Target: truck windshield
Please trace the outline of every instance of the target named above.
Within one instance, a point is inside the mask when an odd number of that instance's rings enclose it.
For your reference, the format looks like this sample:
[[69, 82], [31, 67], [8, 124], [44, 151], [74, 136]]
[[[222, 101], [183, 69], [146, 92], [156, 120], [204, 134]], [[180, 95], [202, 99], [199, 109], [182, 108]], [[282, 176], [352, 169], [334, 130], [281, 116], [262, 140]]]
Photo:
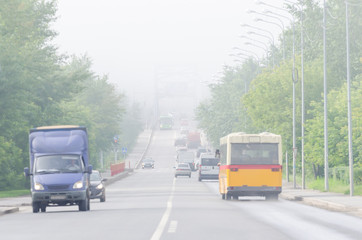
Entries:
[[41, 174], [64, 173], [75, 173], [82, 172], [84, 168], [84, 166], [79, 155], [49, 155], [45, 156], [41, 156], [36, 158], [35, 160], [35, 164], [34, 173], [37, 174]]

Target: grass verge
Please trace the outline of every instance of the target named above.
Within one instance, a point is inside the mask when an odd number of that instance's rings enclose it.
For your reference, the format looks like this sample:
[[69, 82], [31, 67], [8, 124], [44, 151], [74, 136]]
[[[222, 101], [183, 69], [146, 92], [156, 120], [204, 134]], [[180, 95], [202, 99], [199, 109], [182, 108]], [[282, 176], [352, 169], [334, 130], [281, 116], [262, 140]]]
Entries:
[[30, 195], [30, 190], [28, 189], [24, 189], [20, 190], [14, 190], [4, 191], [0, 191], [0, 198], [16, 197], [21, 196]]

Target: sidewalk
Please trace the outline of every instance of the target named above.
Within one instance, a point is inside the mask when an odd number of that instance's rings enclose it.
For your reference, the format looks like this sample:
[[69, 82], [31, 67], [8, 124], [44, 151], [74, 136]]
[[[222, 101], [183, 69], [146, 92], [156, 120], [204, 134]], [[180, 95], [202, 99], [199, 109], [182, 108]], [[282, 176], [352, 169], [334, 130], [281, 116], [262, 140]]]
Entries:
[[298, 186], [294, 189], [292, 182], [287, 182], [283, 181], [283, 187], [282, 192], [279, 196], [284, 199], [292, 201], [298, 201], [305, 204], [333, 211], [341, 212], [362, 218], [362, 196], [355, 196], [351, 197], [340, 193], [326, 192], [321, 192], [316, 190], [306, 189], [302, 190], [300, 186]]
[[[125, 171], [121, 173], [111, 177], [110, 170], [102, 174], [103, 178], [107, 178], [106, 185], [109, 185], [127, 176], [133, 172], [133, 168], [136, 168], [141, 159], [143, 158], [145, 153], [148, 148], [149, 143], [152, 135], [152, 130], [147, 129], [142, 132], [139, 136], [137, 141], [133, 149], [132, 153], [130, 153], [126, 159], [126, 163], [130, 163], [126, 167]], [[31, 199], [30, 195], [28, 196], [17, 197], [9, 198], [0, 198], [0, 216], [6, 214], [17, 212], [19, 211], [21, 207], [31, 206]], [[130, 166], [132, 168], [127, 168]]]

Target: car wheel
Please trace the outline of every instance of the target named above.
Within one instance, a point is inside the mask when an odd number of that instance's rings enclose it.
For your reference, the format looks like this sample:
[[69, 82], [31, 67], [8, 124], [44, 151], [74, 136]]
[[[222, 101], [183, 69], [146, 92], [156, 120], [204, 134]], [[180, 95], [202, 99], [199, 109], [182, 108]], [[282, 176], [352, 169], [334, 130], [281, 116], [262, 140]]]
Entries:
[[100, 199], [100, 202], [105, 202], [106, 200], [105, 192], [104, 191]]
[[191, 178], [191, 174], [190, 173], [189, 178]]

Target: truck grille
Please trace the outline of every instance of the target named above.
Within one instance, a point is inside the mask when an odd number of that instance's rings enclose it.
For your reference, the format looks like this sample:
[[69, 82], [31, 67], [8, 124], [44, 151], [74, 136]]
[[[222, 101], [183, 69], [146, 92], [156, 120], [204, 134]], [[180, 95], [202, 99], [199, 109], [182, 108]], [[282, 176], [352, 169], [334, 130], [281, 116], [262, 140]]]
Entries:
[[69, 185], [48, 185], [48, 189], [51, 190], [65, 190], [69, 188]]

